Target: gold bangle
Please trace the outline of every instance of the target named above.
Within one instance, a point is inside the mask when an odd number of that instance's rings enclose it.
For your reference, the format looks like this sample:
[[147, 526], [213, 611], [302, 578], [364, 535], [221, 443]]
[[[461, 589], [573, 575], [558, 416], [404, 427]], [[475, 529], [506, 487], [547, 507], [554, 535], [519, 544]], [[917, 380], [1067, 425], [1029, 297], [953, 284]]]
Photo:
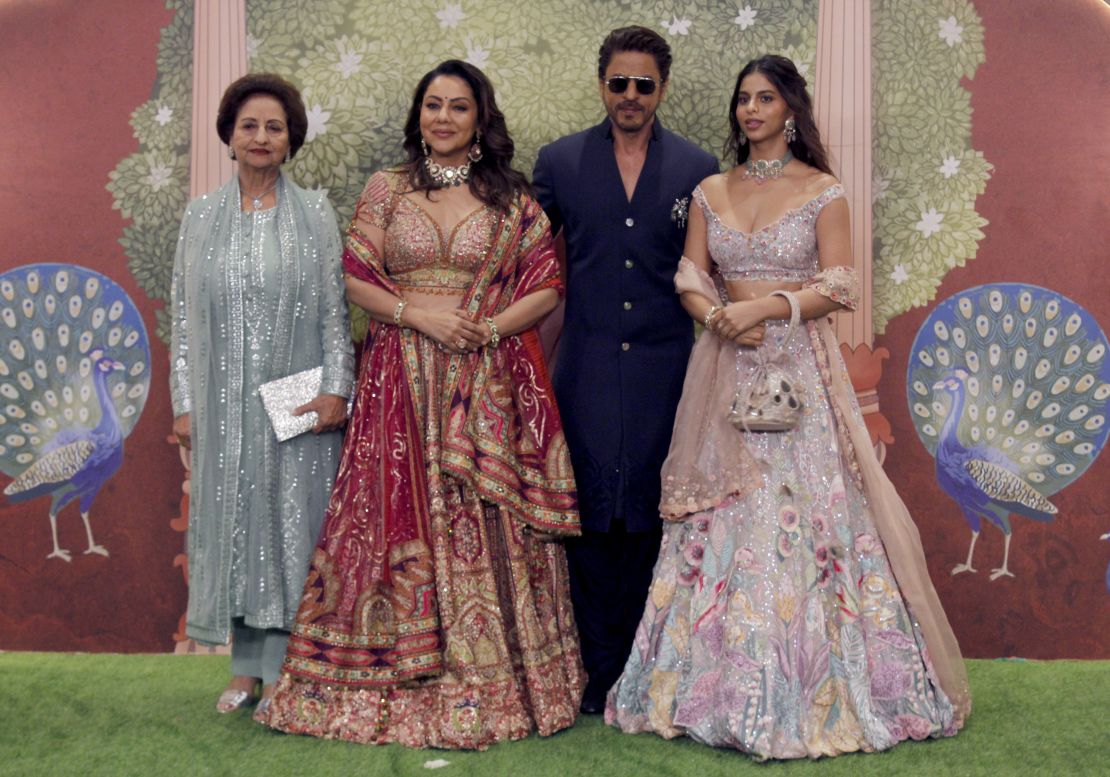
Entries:
[[407, 300], [402, 299], [398, 303], [393, 314], [393, 322], [395, 326], [402, 327], [402, 314], [408, 303]]
[[703, 319], [703, 327], [707, 330], [711, 332], [713, 331], [711, 324], [714, 315], [722, 309], [718, 305], [713, 305], [706, 314]]
[[484, 320], [491, 332], [491, 337], [487, 345], [492, 348], [497, 348], [500, 341], [500, 335], [497, 326], [491, 317], [485, 317]]

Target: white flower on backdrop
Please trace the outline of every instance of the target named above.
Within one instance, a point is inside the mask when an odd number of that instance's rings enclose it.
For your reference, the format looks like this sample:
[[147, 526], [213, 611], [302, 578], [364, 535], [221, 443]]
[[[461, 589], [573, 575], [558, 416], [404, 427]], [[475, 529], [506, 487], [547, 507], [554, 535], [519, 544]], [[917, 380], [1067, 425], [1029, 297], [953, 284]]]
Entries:
[[490, 60], [490, 51], [481, 45], [468, 39], [466, 44], [467, 52], [465, 57], [465, 61], [474, 66], [481, 69], [485, 69]]
[[946, 19], [938, 20], [939, 28], [939, 36], [951, 47], [963, 42], [963, 37], [964, 27], [959, 24], [955, 16], [950, 16]]
[[461, 4], [457, 3], [449, 3], [443, 8], [435, 14], [440, 24], [440, 28], [454, 28], [467, 17], [463, 10]]
[[165, 164], [151, 160], [149, 171], [149, 175], [144, 179], [153, 191], [157, 191], [172, 181], [172, 171], [171, 167]]
[[305, 142], [310, 142], [319, 135], [327, 134], [327, 123], [331, 117], [331, 112], [323, 110], [319, 104], [313, 104], [306, 112], [306, 116], [308, 124]]
[[915, 225], [915, 229], [922, 233], [922, 237], [927, 238], [935, 233], [940, 231], [944, 217], [944, 213], [938, 213], [935, 208], [930, 208], [928, 211], [922, 212], [920, 221]]
[[960, 168], [960, 160], [951, 155], [948, 155], [937, 169], [946, 179], [950, 178], [958, 173]]
[[688, 35], [692, 20], [685, 18], [680, 19], [677, 15], [673, 15], [670, 21], [664, 19], [660, 22], [667, 30], [670, 35]]
[[356, 52], [344, 50], [341, 45], [340, 50], [341, 52], [339, 61], [334, 66], [335, 70], [340, 73], [344, 81], [361, 70], [362, 62], [362, 55]]
[[733, 20], [734, 24], [740, 27], [741, 30], [746, 30], [755, 24], [758, 13], [758, 11], [752, 9], [750, 5], [746, 5], [743, 9], [737, 8], [737, 15]]

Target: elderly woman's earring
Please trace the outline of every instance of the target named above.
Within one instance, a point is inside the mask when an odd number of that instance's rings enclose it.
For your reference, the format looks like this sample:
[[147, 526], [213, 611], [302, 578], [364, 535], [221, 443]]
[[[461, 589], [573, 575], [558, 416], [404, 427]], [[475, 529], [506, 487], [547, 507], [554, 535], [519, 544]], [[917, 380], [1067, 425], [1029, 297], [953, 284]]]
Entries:
[[429, 157], [430, 153], [429, 149], [423, 137], [422, 136], [420, 141], [422, 152], [425, 157]]
[[229, 146], [228, 149], [228, 156], [230, 160], [236, 160], [234, 149]]
[[291, 160], [291, 150], [287, 150], [286, 157], [285, 155], [284, 162], [288, 164]]
[[796, 123], [794, 118], [788, 118], [785, 123], [785, 127], [783, 132], [785, 140], [788, 144], [794, 142], [797, 137]]
[[467, 156], [471, 163], [478, 163], [483, 157], [483, 153], [480, 144], [481, 136], [479, 131], [477, 131], [475, 141], [469, 150]]

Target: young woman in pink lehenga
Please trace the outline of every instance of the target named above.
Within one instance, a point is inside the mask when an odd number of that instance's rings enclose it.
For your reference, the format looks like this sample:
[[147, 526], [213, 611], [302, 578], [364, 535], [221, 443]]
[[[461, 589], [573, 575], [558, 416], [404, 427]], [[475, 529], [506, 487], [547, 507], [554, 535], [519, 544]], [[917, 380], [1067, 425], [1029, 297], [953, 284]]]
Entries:
[[[789, 59], [768, 55], [747, 64], [738, 76], [729, 110], [737, 167], [706, 179], [695, 191], [686, 248], [675, 283], [685, 307], [705, 328], [692, 355], [663, 476], [662, 514], [668, 521], [644, 615], [624, 672], [609, 694], [605, 720], [628, 732], [651, 731], [665, 737], [687, 735], [710, 745], [739, 748], [761, 759], [811, 757], [885, 749], [902, 740], [953, 735], [971, 711], [967, 680], [959, 650], [929, 579], [915, 526], [875, 458], [827, 314], [857, 305], [859, 288], [851, 263], [848, 210], [843, 189], [829, 171], [803, 80]], [[760, 390], [768, 371], [788, 378], [803, 408], [795, 427], [785, 431], [743, 431], [727, 421], [734, 403], [752, 427], [760, 416], [743, 412], [767, 397]], [[804, 324], [782, 345], [795, 306]]]

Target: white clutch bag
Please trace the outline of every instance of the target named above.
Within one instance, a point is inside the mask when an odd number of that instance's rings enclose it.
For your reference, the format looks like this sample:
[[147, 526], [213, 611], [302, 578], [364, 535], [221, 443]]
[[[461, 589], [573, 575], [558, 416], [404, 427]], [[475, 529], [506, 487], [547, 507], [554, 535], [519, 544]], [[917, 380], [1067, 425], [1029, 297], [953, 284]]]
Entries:
[[292, 411], [310, 401], [319, 394], [322, 378], [323, 366], [313, 368], [262, 384], [258, 390], [278, 441], [283, 442], [311, 430], [317, 424], [318, 414], [313, 411], [297, 416], [292, 415]]

